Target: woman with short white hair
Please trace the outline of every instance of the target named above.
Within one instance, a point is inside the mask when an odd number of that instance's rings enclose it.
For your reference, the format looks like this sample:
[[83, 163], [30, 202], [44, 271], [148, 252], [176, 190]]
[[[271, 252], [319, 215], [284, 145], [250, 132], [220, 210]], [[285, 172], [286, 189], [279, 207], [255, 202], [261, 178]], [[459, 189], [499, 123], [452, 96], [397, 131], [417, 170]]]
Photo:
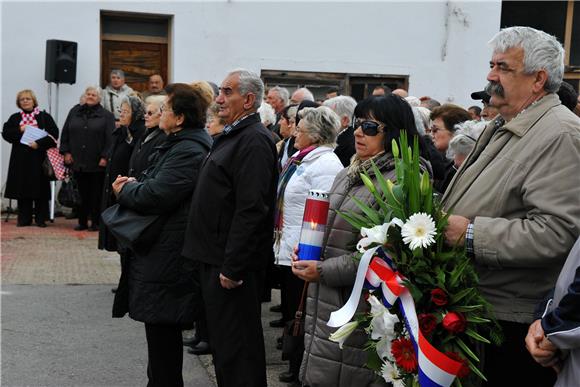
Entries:
[[465, 160], [474, 147], [479, 136], [486, 127], [486, 122], [484, 122], [473, 120], [467, 121], [460, 124], [455, 125], [455, 134], [449, 143], [447, 154], [447, 157], [453, 159], [455, 167], [459, 168]]
[[[282, 319], [287, 322], [293, 319], [300, 302], [304, 281], [293, 275], [291, 269], [291, 257], [294, 247], [298, 245], [305, 204], [309, 190], [316, 190], [329, 191], [336, 175], [343, 167], [339, 159], [333, 151], [340, 124], [339, 117], [329, 108], [324, 106], [316, 108], [304, 108], [298, 113], [301, 119], [296, 129], [295, 141], [294, 145], [298, 150], [287, 163], [281, 173], [278, 185], [275, 228], [275, 240], [274, 247], [276, 264], [281, 266], [281, 293]], [[280, 374], [280, 381], [289, 383], [297, 380], [302, 355], [301, 351], [290, 358], [289, 371]]]
[[84, 96], [85, 104], [74, 106], [70, 111], [63, 126], [60, 147], [60, 151], [64, 156], [64, 162], [73, 170], [81, 198], [81, 204], [78, 209], [79, 224], [74, 229], [78, 231], [89, 229], [88, 220], [91, 220], [90, 231], [98, 231], [99, 227], [101, 199], [106, 166], [112, 144], [112, 134], [115, 127], [115, 116], [100, 105], [101, 97], [100, 88], [93, 86], [88, 86], [85, 91]]

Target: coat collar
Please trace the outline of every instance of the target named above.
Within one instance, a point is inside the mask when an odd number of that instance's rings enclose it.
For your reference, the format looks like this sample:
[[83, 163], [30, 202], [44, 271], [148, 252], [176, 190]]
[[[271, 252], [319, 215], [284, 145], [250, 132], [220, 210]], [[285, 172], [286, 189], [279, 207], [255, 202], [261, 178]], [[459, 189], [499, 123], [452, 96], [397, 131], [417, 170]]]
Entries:
[[230, 129], [225, 129], [221, 137], [229, 136], [244, 129], [244, 128], [253, 124], [261, 122], [259, 114], [256, 111], [236, 121], [230, 125], [225, 126]]
[[200, 143], [210, 149], [212, 141], [210, 136], [205, 130], [200, 128], [194, 129], [189, 128], [185, 128], [178, 132], [174, 133], [167, 136], [165, 141], [161, 145], [155, 148], [162, 149], [166, 149], [171, 147], [177, 143], [183, 140], [191, 140]]
[[520, 137], [523, 137], [546, 112], [556, 106], [561, 104], [558, 96], [554, 93], [549, 93], [533, 104], [526, 109], [509, 122], [503, 125], [503, 129], [507, 130]]

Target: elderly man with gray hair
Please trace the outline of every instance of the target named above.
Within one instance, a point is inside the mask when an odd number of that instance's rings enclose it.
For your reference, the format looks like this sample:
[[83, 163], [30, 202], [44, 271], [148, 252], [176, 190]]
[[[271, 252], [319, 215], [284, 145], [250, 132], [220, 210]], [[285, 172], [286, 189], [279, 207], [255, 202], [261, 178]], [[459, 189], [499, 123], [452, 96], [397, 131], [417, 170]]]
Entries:
[[324, 101], [323, 106], [326, 106], [332, 109], [340, 118], [340, 130], [336, 141], [337, 145], [334, 152], [339, 158], [343, 166], [346, 167], [350, 165], [350, 161], [355, 152], [354, 132], [355, 128], [352, 125], [352, 119], [357, 102], [351, 96], [337, 96]]
[[221, 135], [215, 139], [209, 154], [205, 159], [200, 170], [191, 172], [199, 174], [197, 188], [194, 192], [189, 216], [183, 255], [199, 262], [201, 292], [204, 305], [218, 386], [266, 386], [265, 351], [261, 321], [260, 300], [263, 289], [266, 268], [273, 258], [272, 235], [274, 224], [274, 211], [278, 179], [277, 154], [272, 135], [263, 125], [257, 112], [263, 98], [264, 86], [259, 76], [247, 70], [239, 69], [229, 73], [221, 84], [220, 92], [215, 101], [220, 106], [218, 115], [226, 124]]
[[299, 104], [303, 101], [305, 100], [314, 102], [315, 100], [313, 95], [311, 91], [305, 87], [301, 87], [294, 91], [291, 97], [291, 104]]
[[110, 84], [106, 86], [106, 88], [102, 90], [102, 94], [101, 105], [107, 110], [114, 114], [116, 122], [118, 122], [120, 115], [121, 103], [124, 98], [127, 97], [134, 92], [132, 88], [125, 84], [125, 73], [119, 69], [113, 69], [110, 74]]
[[479, 136], [486, 126], [486, 122], [482, 122], [477, 120], [471, 120], [455, 125], [455, 132], [453, 138], [450, 140], [446, 155], [448, 159], [453, 159], [455, 168], [458, 168], [462, 165], [466, 158], [474, 147]]
[[445, 238], [450, 245], [465, 244], [467, 253], [472, 259], [479, 275], [479, 290], [492, 306], [505, 338], [500, 347], [489, 345], [485, 347], [483, 363], [488, 386], [506, 385], [508, 371], [521, 386], [552, 386], [556, 379], [556, 373], [535, 363], [527, 352], [524, 343], [529, 328], [534, 339], [527, 342], [533, 352], [545, 336], [539, 320], [533, 321], [535, 307], [553, 286], [568, 254], [580, 232], [580, 119], [562, 105], [556, 93], [563, 79], [564, 65], [564, 50], [555, 37], [529, 27], [509, 27], [498, 32], [490, 42], [493, 51], [486, 90], [491, 95], [490, 104], [498, 109], [499, 115], [487, 125], [476, 145], [455, 176], [442, 198], [443, 210], [454, 209], [445, 231]]

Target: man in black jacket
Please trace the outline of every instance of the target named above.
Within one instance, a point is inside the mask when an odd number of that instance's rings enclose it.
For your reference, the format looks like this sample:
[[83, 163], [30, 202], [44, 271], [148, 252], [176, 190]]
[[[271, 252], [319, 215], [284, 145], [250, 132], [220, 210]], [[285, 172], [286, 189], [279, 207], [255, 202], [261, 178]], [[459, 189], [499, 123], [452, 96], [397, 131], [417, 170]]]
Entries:
[[264, 87], [260, 78], [255, 74], [246, 70], [237, 70], [230, 73], [222, 83], [216, 103], [220, 105], [219, 115], [226, 123], [223, 133], [216, 139], [199, 175], [198, 189], [194, 192], [183, 255], [200, 261], [201, 285], [217, 379], [219, 386], [266, 386], [265, 353], [261, 322], [259, 298], [263, 281], [263, 273], [272, 254], [273, 217], [278, 176], [276, 164], [276, 150], [270, 132], [261, 124], [257, 109], [261, 104]]

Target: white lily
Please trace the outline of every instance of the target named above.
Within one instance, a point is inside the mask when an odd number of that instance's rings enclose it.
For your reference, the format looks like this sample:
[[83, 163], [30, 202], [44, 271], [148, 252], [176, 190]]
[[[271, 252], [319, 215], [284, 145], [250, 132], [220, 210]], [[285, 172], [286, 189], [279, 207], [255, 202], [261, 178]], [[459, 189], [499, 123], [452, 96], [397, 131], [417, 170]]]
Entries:
[[358, 321], [352, 321], [342, 326], [336, 331], [330, 335], [329, 339], [334, 342], [338, 342], [340, 349], [342, 349], [344, 342], [350, 335], [358, 326]]
[[403, 222], [397, 218], [393, 218], [390, 222], [375, 226], [371, 228], [361, 228], [361, 235], [364, 237], [358, 242], [357, 247], [358, 251], [362, 253], [365, 252], [367, 247], [375, 243], [383, 246], [386, 242], [389, 228], [394, 225], [401, 227], [403, 226]]
[[427, 247], [435, 242], [436, 226], [431, 216], [425, 213], [417, 213], [410, 216], [406, 223], [401, 227], [401, 235], [403, 238], [403, 242], [409, 245], [410, 249], [413, 250], [419, 247]]
[[379, 356], [382, 360], [386, 359], [391, 361], [395, 361], [395, 360], [391, 352], [392, 343], [393, 337], [386, 338], [386, 337], [378, 341], [376, 345], [376, 351]]

